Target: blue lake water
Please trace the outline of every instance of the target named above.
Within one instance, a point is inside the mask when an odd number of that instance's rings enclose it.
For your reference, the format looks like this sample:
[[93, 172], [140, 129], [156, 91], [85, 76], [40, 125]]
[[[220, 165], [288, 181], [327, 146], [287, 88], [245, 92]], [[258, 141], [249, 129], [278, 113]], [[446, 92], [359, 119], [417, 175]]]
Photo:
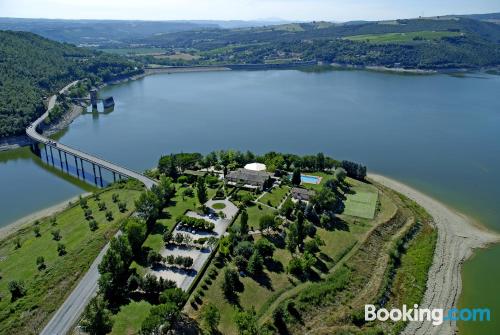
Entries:
[[[316, 73], [293, 71], [268, 71], [242, 72], [234, 71], [150, 76], [140, 80], [106, 88], [100, 94], [112, 95], [117, 103], [112, 113], [83, 114], [60, 136], [60, 141], [137, 170], [144, 170], [155, 165], [160, 155], [175, 152], [208, 151], [231, 148], [262, 153], [271, 150], [301, 154], [313, 154], [321, 151], [338, 159], [349, 159], [366, 164], [369, 170], [381, 173], [410, 184], [494, 229], [500, 230], [500, 173], [500, 77], [481, 74], [456, 77], [445, 75], [422, 76], [400, 75], [358, 71], [339, 71]], [[56, 168], [49, 169], [27, 151], [0, 153], [0, 225], [4, 225], [25, 214], [82, 192], [82, 184], [72, 179], [62, 179]], [[500, 248], [496, 247], [482, 252], [464, 266], [464, 293], [460, 304], [491, 307], [494, 315], [500, 310], [500, 301], [490, 299], [500, 292], [497, 284], [491, 293], [492, 282], [500, 283], [500, 269], [496, 263]], [[500, 328], [500, 316], [490, 323], [461, 325], [462, 334], [491, 334]]]

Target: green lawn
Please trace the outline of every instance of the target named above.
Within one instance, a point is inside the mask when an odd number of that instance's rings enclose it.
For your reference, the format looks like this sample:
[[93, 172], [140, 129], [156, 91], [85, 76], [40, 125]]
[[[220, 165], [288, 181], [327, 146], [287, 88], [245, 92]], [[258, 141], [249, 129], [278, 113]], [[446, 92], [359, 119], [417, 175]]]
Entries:
[[290, 188], [286, 186], [282, 186], [278, 187], [274, 187], [259, 200], [262, 203], [267, 204], [273, 207], [277, 208], [278, 206], [283, 200], [290, 190]]
[[[57, 224], [52, 226], [48, 218], [40, 221], [38, 225], [41, 236], [35, 237], [33, 225], [23, 229], [6, 240], [0, 241], [0, 271], [2, 277], [0, 281], [0, 334], [21, 334], [32, 333], [35, 328], [38, 332], [51, 315], [59, 306], [88, 268], [102, 248], [118, 229], [121, 221], [129, 215], [134, 206], [134, 202], [138, 197], [141, 191], [124, 189], [106, 189], [100, 195], [101, 199], [113, 213], [114, 220], [110, 222], [105, 219], [104, 211], [99, 211], [96, 200], [89, 196], [88, 204], [99, 227], [97, 231], [91, 232], [82, 209], [77, 203], [56, 215]], [[7, 287], [10, 280], [23, 280], [27, 290], [25, 296], [11, 303], [11, 296]], [[59, 230], [62, 238], [59, 242], [65, 245], [67, 253], [59, 257], [57, 250], [58, 242], [53, 240], [51, 234], [52, 230]], [[124, 213], [119, 212], [116, 205], [111, 199], [113, 193], [119, 194], [120, 201], [126, 202], [128, 211]], [[38, 256], [45, 257], [46, 270], [38, 271], [36, 261]], [[22, 246], [16, 249], [13, 242], [18, 236]]]
[[397, 33], [376, 34], [360, 35], [349, 36], [344, 38], [353, 41], [363, 41], [371, 43], [402, 43], [411, 42], [415, 40], [438, 40], [444, 37], [458, 36], [462, 33], [457, 32], [443, 31], [418, 31], [420, 32]]
[[121, 55], [128, 55], [147, 54], [152, 54], [165, 53], [166, 51], [165, 49], [159, 48], [108, 48], [106, 49], [98, 49], [101, 51], [108, 53], [116, 54]]
[[[166, 231], [171, 229], [175, 226], [177, 218], [188, 210], [195, 210], [200, 205], [196, 196], [190, 197], [182, 196], [182, 191], [185, 189], [176, 184], [176, 190], [177, 188], [176, 196], [172, 199], [170, 204], [164, 209], [160, 218], [156, 223], [155, 227], [142, 246], [149, 247], [158, 252], [163, 248], [163, 233]], [[211, 188], [207, 188], [209, 196], [211, 192]], [[214, 190], [212, 194], [216, 194]]]
[[[254, 205], [247, 208], [247, 212], [249, 217], [248, 224], [251, 230], [260, 228], [259, 227], [259, 222], [261, 217], [265, 215], [269, 215], [274, 213], [275, 211], [272, 209], [266, 206], [259, 206], [261, 207], [260, 209], [258, 205]], [[239, 223], [239, 220], [237, 220], [236, 223]]]
[[149, 314], [152, 305], [145, 301], [141, 301], [137, 302], [133, 301], [126, 305], [122, 306], [117, 314], [113, 316], [113, 327], [111, 335], [131, 335], [138, 334], [142, 323]]
[[227, 206], [223, 203], [222, 202], [218, 203], [214, 203], [212, 206], [212, 208], [217, 209], [223, 209]]
[[354, 188], [352, 189], [356, 192], [353, 194], [347, 194], [346, 197], [347, 198], [344, 202], [345, 208], [343, 214], [353, 216], [369, 219], [373, 219], [374, 217], [377, 204], [378, 197], [378, 193], [374, 192], [366, 191], [359, 191]]

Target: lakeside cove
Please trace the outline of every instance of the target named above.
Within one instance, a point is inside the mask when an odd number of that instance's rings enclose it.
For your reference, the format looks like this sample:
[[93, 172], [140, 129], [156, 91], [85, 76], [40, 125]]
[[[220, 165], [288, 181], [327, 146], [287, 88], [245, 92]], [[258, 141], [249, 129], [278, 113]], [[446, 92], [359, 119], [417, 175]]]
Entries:
[[[332, 101], [325, 96], [335, 90], [341, 91], [335, 94], [335, 101], [341, 105], [330, 110], [319, 107], [313, 112], [317, 117], [304, 119], [301, 126], [306, 128], [310, 134], [319, 128], [320, 133], [315, 136], [314, 141], [307, 140], [305, 144], [289, 136], [297, 127], [287, 122], [280, 126], [292, 131], [275, 134], [268, 126], [260, 124], [241, 114], [237, 115], [242, 119], [238, 122], [225, 119], [240, 107], [233, 98], [226, 102], [230, 106], [222, 106], [215, 98], [221, 98], [224, 91], [231, 89], [243, 90], [236, 93], [239, 98], [256, 100], [257, 95], [261, 97], [264, 103], [273, 104], [275, 110], [288, 109], [292, 108], [293, 102], [299, 105], [291, 110], [292, 118], [300, 118], [301, 113], [309, 109], [306, 104], [301, 104], [291, 96], [299, 91], [299, 87], [290, 81], [290, 71], [279, 72], [275, 71], [263, 71], [265, 82], [259, 82], [265, 86], [272, 82], [287, 82], [285, 86], [277, 91], [277, 95], [292, 100], [281, 105], [275, 101], [263, 90], [256, 89], [261, 72], [247, 72], [232, 71], [232, 73], [188, 73], [181, 75], [172, 76], [164, 82], [161, 75], [139, 79], [135, 82], [104, 88], [107, 93], [111, 92], [117, 102], [116, 110], [108, 115], [101, 114], [95, 119], [83, 114], [70, 125], [68, 130], [60, 134], [62, 143], [67, 141], [73, 145], [82, 146], [91, 153], [96, 148], [102, 156], [128, 164], [135, 169], [143, 170], [151, 166], [155, 154], [182, 151], [200, 151], [205, 152], [229, 145], [224, 138], [231, 138], [231, 147], [260, 151], [279, 147], [281, 151], [286, 150], [290, 151], [311, 152], [324, 150], [318, 144], [333, 140], [326, 135], [328, 130], [320, 124], [328, 119], [328, 113], [332, 112], [337, 115], [342, 115], [343, 108], [357, 108], [356, 114], [366, 114], [366, 110], [355, 101], [356, 94], [360, 94], [369, 100], [376, 97], [384, 96], [388, 99], [375, 105], [375, 109], [394, 107], [394, 100], [391, 100], [393, 92], [377, 92], [373, 95], [358, 91], [360, 88], [355, 86], [361, 78], [373, 85], [378, 82], [377, 76], [382, 76], [393, 89], [397, 90], [395, 82], [399, 82], [405, 89], [406, 80], [398, 80], [389, 78], [384, 74], [360, 74], [354, 70], [353, 76], [361, 76], [354, 83], [346, 72], [339, 73], [313, 74], [301, 74], [301, 79], [312, 85], [326, 84], [329, 90], [322, 90], [320, 86], [315, 86], [316, 92], [310, 93], [323, 104]], [[469, 200], [461, 200], [455, 195], [450, 194], [454, 189], [452, 179], [459, 178], [464, 171], [453, 172], [453, 176], [448, 180], [437, 181], [441, 176], [440, 171], [434, 171], [435, 175], [428, 177], [423, 176], [430, 168], [421, 162], [406, 177], [400, 169], [410, 169], [409, 164], [416, 162], [412, 159], [406, 164], [398, 163], [394, 166], [384, 165], [381, 159], [376, 158], [375, 155], [382, 155], [380, 149], [370, 147], [377, 152], [370, 155], [367, 149], [361, 149], [361, 145], [367, 144], [355, 141], [354, 145], [345, 144], [340, 148], [332, 146], [327, 151], [336, 157], [352, 157], [366, 162], [369, 168], [373, 167], [375, 171], [395, 177], [399, 180], [410, 181], [410, 185], [426, 190], [431, 190], [432, 197], [448, 199], [453, 205], [463, 204]], [[174, 134], [161, 139], [161, 127], [151, 127], [152, 134], [142, 139], [135, 126], [130, 126], [137, 114], [131, 113], [141, 111], [141, 116], [151, 121], [151, 115], [146, 114], [152, 112], [157, 116], [156, 122], [164, 122], [166, 115], [175, 118], [171, 129]], [[149, 140], [158, 141], [149, 153], [137, 153], [137, 157], [126, 157], [112, 149], [113, 144], [121, 148], [133, 148], [139, 145], [132, 141], [126, 142], [126, 146], [120, 145], [111, 136], [118, 134], [121, 129], [129, 129], [132, 139], [138, 139], [146, 145]], [[438, 107], [431, 107], [420, 100], [414, 102], [418, 105], [411, 110], [415, 113], [421, 111], [425, 119], [420, 121], [416, 114], [408, 117], [416, 117], [413, 121], [417, 127], [426, 127], [429, 120], [436, 121], [437, 116], [425, 111], [427, 107], [437, 112]], [[495, 102], [489, 101], [480, 103], [463, 96], [462, 102], [475, 102], [480, 112], [486, 117], [472, 124], [473, 128], [469, 128], [466, 134], [480, 128], [478, 123], [494, 120], [497, 116], [493, 114], [486, 115], [486, 110], [495, 107]], [[212, 117], [199, 116], [201, 120], [181, 114], [197, 108], [192, 95], [202, 97], [199, 106], [214, 106], [209, 109], [224, 108], [223, 113], [214, 109]], [[210, 139], [209, 143], [197, 147], [198, 139], [187, 139], [182, 135], [188, 129], [182, 128], [182, 124], [188, 122], [188, 118], [195, 121], [189, 124], [196, 128], [200, 133], [201, 138]], [[444, 126], [438, 118], [438, 124], [432, 126], [432, 130], [445, 132], [446, 140], [455, 140], [453, 130], [457, 131], [464, 124], [459, 124], [456, 120], [451, 122], [451, 131], [439, 127]], [[480, 79], [468, 78], [448, 78], [438, 75], [437, 83], [447, 81], [460, 80], [473, 80], [476, 84], [485, 79], [490, 82], [499, 82], [494, 78], [484, 77]], [[256, 140], [251, 132], [246, 131], [242, 132], [241, 123], [247, 123], [263, 134], [267, 143], [262, 140]], [[417, 89], [421, 95], [433, 99], [430, 89], [424, 89], [424, 79], [414, 78], [417, 82]], [[351, 92], [331, 82], [324, 80], [330, 74], [350, 86]], [[459, 205], [460, 211], [471, 212], [471, 206], [473, 214], [482, 211], [475, 203], [465, 208]], [[347, 128], [354, 129], [363, 125], [347, 117]], [[458, 108], [459, 117], [468, 118], [459, 107], [459, 103], [448, 103], [444, 106]], [[454, 282], [450, 284], [449, 292], [460, 292], [460, 284]], [[149, 93], [141, 97], [141, 93], [149, 90], [158, 96], [151, 101], [147, 101]], [[479, 158], [479, 170], [486, 174], [492, 167], [486, 168], [483, 161]], [[350, 138], [344, 130], [339, 129], [340, 135], [333, 135], [333, 139]], [[201, 81], [193, 92], [188, 82], [197, 79]], [[404, 129], [407, 125], [394, 114], [391, 116], [397, 118], [393, 121]], [[458, 255], [453, 259], [460, 259], [460, 263], [469, 256], [471, 252]], [[458, 186], [458, 193], [464, 195], [464, 191], [471, 188], [469, 183], [464, 187]], [[476, 243], [470, 247], [484, 246], [488, 241], [479, 239]], [[494, 220], [479, 218], [480, 221], [494, 227]], [[234, 82], [236, 76], [243, 76], [250, 84], [242, 82]], [[368, 135], [383, 141], [373, 132], [368, 129], [363, 129]], [[161, 103], [166, 103], [164, 108], [168, 110], [168, 114], [163, 114], [163, 108], [153, 107]], [[257, 113], [257, 118], [265, 119], [270, 113]], [[494, 130], [492, 125], [487, 129], [486, 138]], [[418, 157], [425, 157], [424, 151], [416, 150]], [[487, 214], [485, 218], [494, 217], [495, 210], [490, 207], [491, 216]], [[398, 92], [408, 98], [409, 93], [404, 89]], [[454, 261], [454, 266], [451, 272], [457, 274], [459, 270]], [[176, 88], [180, 94], [162, 94], [163, 90], [177, 93]], [[438, 157], [437, 153], [431, 150], [429, 155], [434, 158]], [[274, 108], [259, 106], [265, 111], [269, 111]], [[458, 93], [466, 88], [458, 84]], [[381, 156], [393, 164], [396, 162], [385, 156]], [[398, 112], [403, 112], [403, 106], [397, 106]], [[219, 82], [218, 87], [211, 88], [214, 82]], [[89, 128], [94, 138], [88, 138]], [[211, 93], [217, 95], [213, 99], [208, 97]], [[417, 141], [416, 137], [407, 144], [414, 145], [413, 141]], [[490, 144], [494, 153], [498, 148]], [[395, 148], [392, 144], [390, 152], [395, 152]], [[430, 182], [439, 184], [436, 186], [429, 186]], [[219, 132], [223, 132], [228, 137], [222, 137]], [[484, 181], [484, 176], [479, 175], [480, 181]], [[180, 139], [182, 143], [171, 145]], [[188, 81], [181, 76], [190, 76]], [[424, 168], [422, 172], [415, 171], [419, 168]], [[229, 79], [221, 76], [230, 74]], [[274, 91], [267, 86], [268, 92]], [[489, 196], [495, 198], [495, 192]], [[178, 79], [180, 86], [175, 86]], [[450, 91], [446, 93], [455, 97]], [[425, 138], [417, 140], [426, 142]], [[427, 131], [423, 128], [419, 128], [420, 131]], [[454, 159], [450, 165], [458, 161]], [[427, 82], [432, 84], [432, 78]], [[128, 90], [126, 85], [132, 85]], [[204, 128], [208, 123], [209, 129]], [[251, 139], [258, 141], [253, 143]], [[474, 165], [468, 167], [474, 169]], [[470, 134], [471, 138], [476, 135]], [[221, 126], [216, 124], [222, 122]], [[419, 173], [423, 174], [416, 177]]]

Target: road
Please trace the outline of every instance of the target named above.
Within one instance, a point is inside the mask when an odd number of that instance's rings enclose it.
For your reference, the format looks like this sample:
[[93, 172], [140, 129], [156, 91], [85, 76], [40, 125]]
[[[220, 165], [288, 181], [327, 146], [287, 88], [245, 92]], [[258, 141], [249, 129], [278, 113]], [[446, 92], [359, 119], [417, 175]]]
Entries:
[[109, 247], [109, 242], [101, 251], [77, 286], [57, 311], [39, 335], [64, 335], [69, 333], [78, 320], [90, 300], [97, 290], [99, 277], [98, 266]]
[[[99, 275], [98, 266], [109, 247], [109, 242], [101, 251], [90, 267], [88, 271], [83, 277], [72, 292], [52, 317], [40, 334], [43, 335], [64, 335], [70, 332], [80, 317], [89, 301], [97, 291]], [[139, 180], [149, 189], [157, 183], [151, 179], [141, 174], [126, 168], [117, 165], [100, 158], [51, 140], [38, 133], [36, 129], [49, 114], [56, 102], [58, 96], [54, 95], [49, 98], [47, 110], [42, 116], [35, 121], [26, 129], [26, 133], [31, 139], [62, 151], [122, 175]], [[62, 89], [59, 93], [63, 93], [79, 81], [75, 81]], [[117, 235], [121, 234], [118, 231]]]

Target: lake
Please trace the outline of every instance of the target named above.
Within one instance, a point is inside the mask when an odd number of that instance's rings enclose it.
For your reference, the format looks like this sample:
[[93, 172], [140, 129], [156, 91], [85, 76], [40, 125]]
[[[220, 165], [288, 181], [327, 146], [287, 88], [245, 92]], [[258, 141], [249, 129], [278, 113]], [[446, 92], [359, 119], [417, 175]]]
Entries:
[[[220, 149], [250, 150], [260, 153], [272, 150], [302, 154], [313, 154], [321, 151], [338, 159], [348, 159], [365, 163], [370, 170], [398, 179], [421, 190], [496, 230], [500, 230], [500, 174], [500, 77], [481, 74], [457, 76], [441, 75], [401, 75], [359, 71], [338, 71], [315, 73], [283, 70], [279, 71], [238, 71], [155, 75], [132, 82], [105, 88], [100, 92], [101, 96], [113, 96], [117, 105], [112, 113], [85, 113], [72, 123], [68, 130], [58, 135], [63, 143], [79, 148], [136, 170], [142, 170], [153, 167], [161, 154], [196, 151], [204, 153]], [[0, 225], [5, 225], [22, 216], [80, 193], [86, 186], [72, 178], [64, 177], [54, 168], [49, 168], [25, 148], [0, 154]], [[493, 322], [460, 325], [464, 334], [490, 334], [499, 329], [500, 301], [491, 298], [499, 295], [500, 272], [496, 261], [500, 254], [500, 247], [479, 252], [464, 268], [464, 294], [459, 305], [470, 307], [479, 306], [492, 308]]]

